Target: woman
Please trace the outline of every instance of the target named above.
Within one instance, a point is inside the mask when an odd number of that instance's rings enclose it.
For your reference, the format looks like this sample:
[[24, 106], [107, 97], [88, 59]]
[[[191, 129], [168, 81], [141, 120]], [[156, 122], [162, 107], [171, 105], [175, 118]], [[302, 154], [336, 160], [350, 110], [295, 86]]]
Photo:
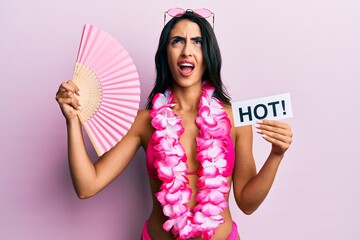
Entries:
[[147, 108], [139, 112], [130, 130], [117, 145], [102, 156], [93, 164], [86, 152], [81, 131], [81, 124], [77, 116], [79, 105], [75, 96], [80, 89], [71, 81], [61, 83], [56, 97], [67, 123], [69, 160], [70, 169], [75, 189], [79, 198], [87, 198], [96, 194], [122, 173], [141, 145], [146, 152], [146, 160], [153, 200], [153, 208], [142, 234], [142, 239], [222, 239], [240, 239], [236, 225], [233, 221], [228, 206], [228, 199], [231, 183], [233, 183], [235, 200], [239, 208], [246, 214], [250, 214], [256, 210], [265, 198], [271, 187], [279, 165], [292, 140], [292, 133], [289, 124], [276, 121], [265, 120], [256, 124], [256, 132], [260, 133], [264, 139], [272, 144], [271, 153], [261, 169], [257, 174], [252, 151], [252, 126], [234, 128], [230, 100], [223, 86], [220, 75], [221, 59], [219, 48], [212, 28], [208, 21], [191, 10], [187, 10], [184, 14], [178, 15], [170, 20], [163, 29], [155, 59], [157, 72], [156, 83], [148, 98]]

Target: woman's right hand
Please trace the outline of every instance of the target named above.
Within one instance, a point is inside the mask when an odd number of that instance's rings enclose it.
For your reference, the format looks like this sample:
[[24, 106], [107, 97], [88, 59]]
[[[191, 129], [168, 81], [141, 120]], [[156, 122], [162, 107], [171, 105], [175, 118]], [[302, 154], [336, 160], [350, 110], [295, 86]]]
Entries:
[[57, 101], [66, 120], [69, 121], [77, 118], [77, 116], [80, 105], [75, 95], [80, 95], [79, 93], [79, 89], [76, 84], [72, 81], [70, 80], [71, 81], [64, 82], [60, 85], [58, 90], [56, 94], [56, 101]]

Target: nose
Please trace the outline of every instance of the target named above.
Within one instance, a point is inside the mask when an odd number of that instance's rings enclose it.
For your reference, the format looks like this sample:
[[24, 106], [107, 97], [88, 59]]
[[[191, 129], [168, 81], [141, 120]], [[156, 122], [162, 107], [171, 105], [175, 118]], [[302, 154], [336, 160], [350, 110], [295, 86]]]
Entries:
[[182, 55], [185, 56], [192, 56], [193, 52], [192, 46], [190, 41], [186, 41], [186, 43], [185, 43], [182, 51]]

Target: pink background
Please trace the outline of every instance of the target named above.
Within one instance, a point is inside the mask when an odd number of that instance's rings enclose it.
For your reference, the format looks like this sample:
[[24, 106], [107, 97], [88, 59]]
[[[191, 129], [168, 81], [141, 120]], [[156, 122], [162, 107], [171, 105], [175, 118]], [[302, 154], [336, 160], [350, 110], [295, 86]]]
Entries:
[[[0, 239], [13, 240], [24, 239], [51, 240], [76, 239], [131, 239], [139, 239], [141, 229], [151, 207], [150, 194], [144, 160], [144, 153], [141, 149], [125, 172], [106, 189], [96, 196], [84, 201], [77, 199], [72, 187], [67, 165], [65, 122], [54, 98], [59, 84], [71, 77], [83, 23], [92, 23], [109, 32], [121, 41], [130, 53], [138, 68], [141, 79], [142, 107], [154, 81], [154, 55], [163, 22], [163, 12], [169, 8], [176, 6], [187, 8], [207, 7], [216, 13], [215, 29], [223, 56], [223, 78], [235, 101], [267, 96], [290, 91], [292, 97], [294, 118], [289, 120], [295, 135], [293, 144], [282, 164], [272, 191], [261, 207], [252, 216], [245, 216], [231, 199], [233, 217], [238, 225], [243, 240], [268, 239], [286, 240], [321, 239], [360, 239], [360, 195], [358, 185], [360, 181], [359, 121], [360, 85], [360, 4], [358, 0], [278, 1], [117, 1], [113, 0], [99, 1], [92, 0], [82, 1], [65, 0], [56, 2], [43, 0], [19, 1], [0, 1], [0, 74], [1, 78], [0, 111], [1, 156], [0, 167]], [[270, 145], [256, 135], [254, 147], [257, 166], [262, 165], [270, 149]], [[92, 158], [96, 157], [87, 139]]]

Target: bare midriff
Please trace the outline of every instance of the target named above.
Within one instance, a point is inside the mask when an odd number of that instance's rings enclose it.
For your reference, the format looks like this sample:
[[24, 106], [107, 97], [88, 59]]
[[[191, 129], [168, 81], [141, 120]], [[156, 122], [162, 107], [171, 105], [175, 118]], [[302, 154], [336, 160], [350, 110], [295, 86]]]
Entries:
[[[171, 232], [167, 232], [162, 228], [163, 224], [168, 218], [163, 214], [162, 207], [155, 195], [159, 190], [162, 182], [159, 180], [150, 178], [150, 185], [152, 194], [153, 202], [153, 208], [148, 221], [148, 230], [149, 234], [152, 239], [163, 240], [175, 240], [175, 239]], [[230, 213], [229, 208], [225, 208], [221, 215], [224, 218], [225, 222], [219, 226], [212, 240], [222, 240], [227, 239], [232, 230], [232, 218]], [[187, 175], [189, 182], [188, 187], [192, 189], [192, 195], [188, 205], [191, 211], [196, 205], [198, 203], [195, 199], [197, 191], [197, 181], [198, 177], [197, 172], [189, 172]], [[232, 181], [231, 176], [226, 179], [230, 182]], [[197, 240], [202, 238], [191, 238]], [[227, 193], [227, 201], [229, 195]]]

